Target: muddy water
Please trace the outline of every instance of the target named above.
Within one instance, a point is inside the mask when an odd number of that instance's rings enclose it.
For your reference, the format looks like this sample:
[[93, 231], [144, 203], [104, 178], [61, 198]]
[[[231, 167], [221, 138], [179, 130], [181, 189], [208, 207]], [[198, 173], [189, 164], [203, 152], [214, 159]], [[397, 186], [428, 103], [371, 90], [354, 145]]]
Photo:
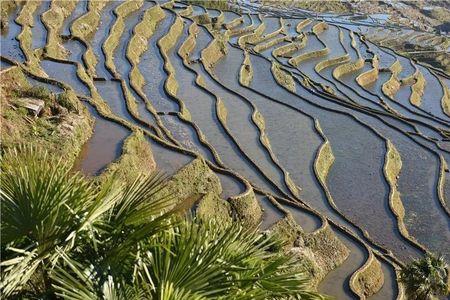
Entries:
[[291, 213], [293, 217], [297, 224], [299, 224], [302, 228], [304, 232], [310, 233], [315, 231], [319, 229], [322, 225], [320, 218], [306, 211], [294, 206], [288, 205], [283, 205], [283, 207]]
[[21, 26], [14, 22], [20, 12], [21, 8], [19, 5], [9, 16], [8, 25], [8, 30], [1, 35], [0, 44], [0, 50], [1, 55], [14, 60], [21, 62], [25, 60], [22, 50], [20, 49], [18, 40], [15, 39], [21, 31]]
[[[384, 163], [384, 142], [371, 131], [359, 124], [349, 117], [329, 111], [325, 111], [294, 97], [279, 87], [271, 77], [267, 76], [269, 65], [262, 58], [252, 57], [252, 63], [255, 69], [253, 84], [265, 93], [302, 110], [318, 119], [325, 134], [329, 139], [336, 159], [328, 177], [328, 185], [339, 209], [363, 228], [369, 231], [374, 239], [387, 245], [399, 253], [404, 253], [408, 256], [415, 252], [399, 236], [394, 219], [387, 207], [387, 201], [388, 189], [382, 171]], [[312, 102], [319, 103], [324, 101], [317, 97], [308, 96], [308, 91], [297, 91], [300, 95], [309, 97]], [[330, 208], [315, 202], [314, 206], [322, 210]], [[364, 149], [371, 149], [370, 154]]]
[[122, 146], [124, 141], [129, 135], [131, 132], [122, 126], [107, 120], [101, 117], [92, 106], [85, 104], [95, 119], [95, 124], [93, 134], [83, 147], [74, 165], [74, 170], [79, 171], [87, 175], [98, 175], [109, 164], [119, 158], [122, 151]]
[[270, 201], [266, 196], [260, 194], [256, 194], [256, 196], [263, 211], [263, 215], [260, 226], [261, 230], [266, 230], [268, 229], [277, 222], [281, 220], [284, 216], [285, 214], [281, 211], [275, 206]]
[[78, 94], [85, 95], [90, 95], [88, 88], [81, 82], [77, 76], [77, 68], [75, 65], [56, 62], [47, 60], [41, 61], [41, 66], [44, 70], [49, 76], [49, 77], [63, 82], [71, 86]]
[[177, 104], [167, 97], [164, 91], [164, 83], [167, 75], [164, 71], [163, 66], [164, 62], [156, 42], [167, 33], [174, 19], [173, 15], [166, 11], [166, 17], [158, 25], [154, 34], [149, 41], [148, 49], [142, 56], [139, 65], [139, 69], [146, 80], [146, 84], [144, 87], [144, 91], [147, 96], [157, 111], [177, 111], [178, 108]]
[[151, 139], [152, 138], [147, 138], [151, 146], [153, 156], [157, 166], [157, 170], [168, 176], [170, 176], [174, 174], [181, 168], [192, 161], [194, 158], [190, 156], [183, 154], [165, 147]]
[[222, 193], [220, 196], [224, 199], [228, 199], [229, 197], [236, 196], [246, 191], [246, 188], [244, 184], [235, 178], [231, 176], [219, 173], [216, 173], [220, 180], [222, 188]]
[[336, 235], [345, 246], [351, 251], [348, 257], [340, 266], [329, 273], [318, 286], [318, 291], [327, 295], [331, 295], [337, 299], [359, 299], [352, 292], [350, 289], [349, 282], [351, 275], [356, 271], [364, 264], [368, 257], [367, 250], [352, 239], [343, 234], [337, 230], [333, 230]]
[[42, 1], [41, 5], [38, 7], [34, 14], [34, 25], [32, 29], [32, 49], [42, 48], [45, 47], [47, 40], [47, 31], [44, 25], [41, 20], [43, 14], [48, 10], [49, 10], [51, 3], [51, 1]]
[[92, 39], [91, 44], [93, 48], [94, 53], [98, 61], [96, 68], [97, 77], [106, 78], [111, 78], [111, 76], [105, 67], [104, 63], [105, 61], [105, 57], [103, 52], [101, 48], [109, 33], [109, 30], [115, 21], [115, 17], [113, 11], [117, 6], [122, 3], [119, 1], [110, 1], [104, 8], [101, 12], [101, 16], [100, 23]]
[[384, 283], [382, 287], [379, 292], [368, 298], [371, 300], [379, 300], [392, 299], [396, 299], [398, 294], [398, 286], [396, 280], [396, 274], [394, 268], [390, 265], [388, 264], [384, 261], [379, 259], [384, 276]]
[[229, 52], [228, 56], [218, 63], [215, 68], [216, 73], [223, 84], [245, 96], [254, 104], [263, 116], [265, 120], [266, 132], [269, 138], [273, 152], [280, 161], [283, 166], [290, 174], [295, 183], [301, 188], [300, 197], [308, 202], [314, 201], [326, 201], [314, 175], [313, 166], [315, 154], [322, 142], [314, 128], [314, 121], [309, 117], [281, 104], [272, 101], [248, 89], [243, 88], [237, 83], [237, 78], [242, 58], [242, 51], [235, 48], [229, 48]]

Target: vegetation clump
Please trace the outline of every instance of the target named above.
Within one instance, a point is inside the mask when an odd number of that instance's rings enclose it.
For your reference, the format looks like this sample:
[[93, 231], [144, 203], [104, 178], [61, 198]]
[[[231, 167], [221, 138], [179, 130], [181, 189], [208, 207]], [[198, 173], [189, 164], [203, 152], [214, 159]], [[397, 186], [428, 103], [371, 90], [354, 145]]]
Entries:
[[291, 297], [306, 299], [323, 299], [319, 294], [309, 291], [309, 278], [296, 269], [292, 256], [270, 251], [279, 242], [271, 236], [263, 235], [255, 229], [245, 228], [238, 223], [218, 223], [212, 220], [208, 222], [186, 217], [177, 204], [180, 200], [159, 194], [166, 181], [159, 175], [138, 176], [132, 183], [119, 182], [113, 178], [100, 184], [89, 180], [78, 173], [71, 173], [71, 164], [33, 147], [20, 147], [6, 152], [1, 161], [1, 176], [2, 230], [1, 253], [3, 259], [1, 266], [2, 289], [4, 297], [59, 297], [65, 299], [124, 299], [135, 298], [158, 299], [262, 299], [285, 299]]
[[423, 300], [435, 299], [441, 296], [445, 297], [450, 295], [449, 274], [449, 267], [443, 256], [438, 256], [428, 253], [422, 258], [415, 260], [403, 268], [401, 272], [400, 280], [405, 286], [408, 299]]

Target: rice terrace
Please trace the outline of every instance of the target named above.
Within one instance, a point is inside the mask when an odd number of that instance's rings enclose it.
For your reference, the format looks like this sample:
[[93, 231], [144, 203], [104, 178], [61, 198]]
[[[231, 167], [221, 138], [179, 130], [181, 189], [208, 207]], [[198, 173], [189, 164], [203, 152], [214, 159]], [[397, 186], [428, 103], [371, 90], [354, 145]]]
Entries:
[[1, 0], [1, 291], [3, 299], [337, 299], [448, 299], [450, 292], [450, 56], [450, 4], [446, 1], [317, 1], [219, 0], [210, 1], [90, 0]]

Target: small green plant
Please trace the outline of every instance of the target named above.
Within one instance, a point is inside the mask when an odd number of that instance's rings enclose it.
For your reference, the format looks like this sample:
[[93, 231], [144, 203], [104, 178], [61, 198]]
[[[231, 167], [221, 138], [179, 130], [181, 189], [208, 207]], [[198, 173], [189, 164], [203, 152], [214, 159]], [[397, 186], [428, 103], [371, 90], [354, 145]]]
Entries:
[[57, 95], [56, 100], [57, 103], [63, 107], [64, 107], [69, 111], [75, 111], [76, 109], [75, 105], [73, 104], [67, 91], [65, 91]]
[[439, 255], [438, 256], [428, 253], [422, 258], [415, 260], [403, 268], [400, 276], [400, 280], [405, 286], [408, 299], [423, 300], [435, 299], [436, 297], [449, 295], [448, 276], [448, 265], [443, 256]]
[[18, 97], [24, 97], [37, 98], [42, 100], [46, 100], [50, 99], [51, 95], [51, 92], [46, 88], [42, 86], [33, 86], [31, 87], [26, 89], [16, 90], [15, 95]]

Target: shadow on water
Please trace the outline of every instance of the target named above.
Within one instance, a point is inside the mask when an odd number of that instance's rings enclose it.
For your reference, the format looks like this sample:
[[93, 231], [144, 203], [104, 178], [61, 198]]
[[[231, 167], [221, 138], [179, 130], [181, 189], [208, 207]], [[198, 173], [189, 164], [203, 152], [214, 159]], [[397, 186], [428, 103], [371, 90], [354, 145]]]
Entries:
[[129, 136], [130, 131], [122, 126], [102, 118], [92, 106], [88, 104], [85, 104], [91, 114], [95, 119], [95, 125], [93, 134], [89, 140], [83, 146], [81, 151], [74, 165], [74, 170], [79, 171], [87, 175], [95, 176], [101, 173], [106, 166], [120, 157], [124, 140]]
[[245, 192], [246, 188], [244, 184], [233, 177], [231, 176], [218, 173], [215, 174], [219, 177], [221, 183], [222, 189], [223, 190], [221, 196], [224, 199], [228, 199], [229, 197], [236, 196], [244, 192]]
[[177, 152], [167, 148], [156, 142], [150, 138], [147, 138], [151, 146], [153, 156], [155, 160], [158, 170], [167, 176], [170, 176], [174, 174], [181, 168], [192, 161], [194, 158], [190, 156]]
[[379, 292], [368, 298], [371, 300], [379, 300], [392, 299], [396, 299], [398, 294], [398, 287], [396, 279], [396, 275], [395, 271], [393, 267], [382, 260], [379, 260], [381, 264], [381, 266], [384, 276], [384, 283], [382, 287]]
[[268, 229], [277, 222], [281, 220], [285, 215], [282, 211], [277, 208], [266, 196], [260, 194], [256, 194], [256, 196], [263, 211], [263, 214], [260, 226], [261, 231], [262, 230], [266, 230]]
[[304, 232], [310, 233], [313, 232], [321, 227], [322, 223], [319, 217], [316, 216], [312, 214], [297, 207], [289, 205], [284, 205], [284, 208], [288, 210], [292, 215], [297, 224], [301, 226]]

